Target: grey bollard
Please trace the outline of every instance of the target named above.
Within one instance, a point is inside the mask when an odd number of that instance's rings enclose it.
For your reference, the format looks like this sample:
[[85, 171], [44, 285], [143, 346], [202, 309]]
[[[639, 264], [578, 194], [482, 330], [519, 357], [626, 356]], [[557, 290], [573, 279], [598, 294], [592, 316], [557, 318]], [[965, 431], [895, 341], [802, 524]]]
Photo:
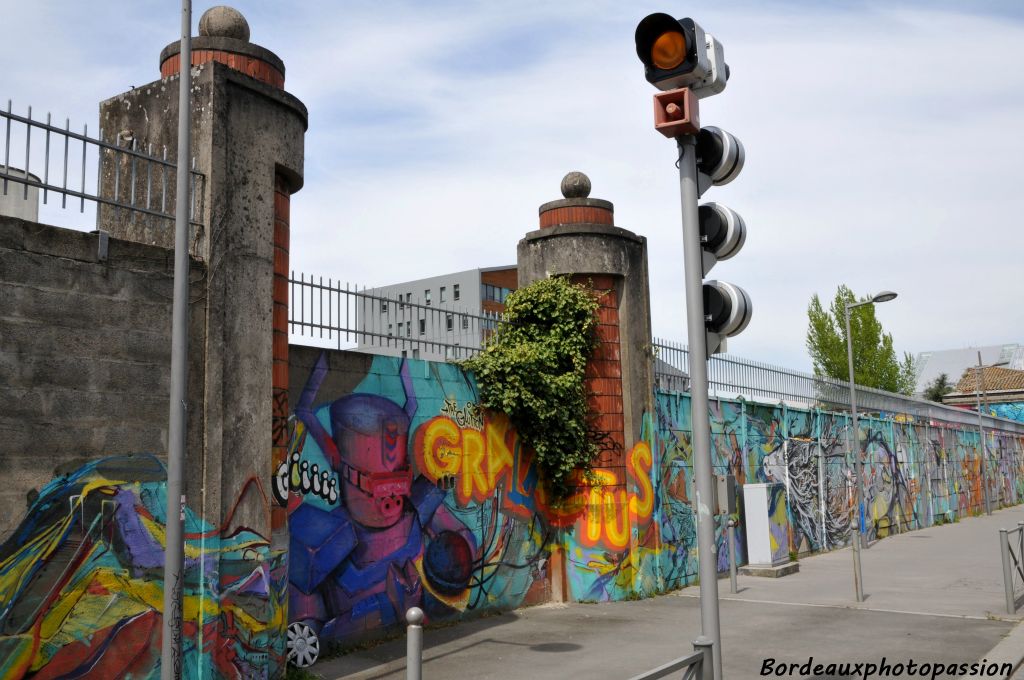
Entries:
[[419, 607], [412, 607], [406, 612], [407, 630], [407, 671], [406, 676], [407, 680], [422, 680], [422, 662], [423, 632], [422, 623], [424, 619], [424, 612]]
[[694, 651], [698, 651], [702, 653], [703, 657], [701, 668], [701, 673], [700, 680], [717, 680], [714, 678], [713, 657], [713, 641], [709, 638], [703, 635], [696, 638], [693, 642]]
[[737, 593], [737, 569], [735, 551], [735, 533], [736, 521], [730, 517], [727, 524], [728, 529], [727, 534], [729, 562], [730, 584], [730, 591], [733, 595]]

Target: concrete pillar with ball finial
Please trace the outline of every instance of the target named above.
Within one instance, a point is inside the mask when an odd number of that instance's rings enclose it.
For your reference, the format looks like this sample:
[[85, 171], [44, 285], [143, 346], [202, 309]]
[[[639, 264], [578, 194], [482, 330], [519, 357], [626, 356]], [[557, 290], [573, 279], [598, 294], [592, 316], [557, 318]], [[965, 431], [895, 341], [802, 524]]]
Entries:
[[[654, 413], [654, 385], [646, 238], [614, 225], [614, 208], [612, 202], [590, 197], [591, 181], [583, 172], [569, 172], [561, 181], [562, 198], [545, 203], [539, 207], [539, 230], [528, 232], [518, 245], [518, 275], [520, 286], [554, 275], [567, 275], [571, 280], [593, 288], [599, 300], [598, 343], [586, 372], [586, 386], [591, 415], [591, 436], [600, 449], [593, 467], [611, 472], [624, 488], [627, 482], [626, 455], [643, 436], [645, 415]], [[556, 578], [556, 599], [559, 585]]]
[[[169, 161], [194, 164], [196, 175], [189, 242], [196, 288], [206, 293], [192, 296], [185, 487], [187, 505], [222, 537], [249, 531], [269, 542], [263, 559], [271, 589], [254, 611], [265, 633], [242, 640], [235, 624], [204, 634], [204, 645], [227, 652], [244, 648], [249, 658], [231, 657], [246, 667], [238, 671], [239, 677], [276, 677], [283, 669], [286, 614], [283, 610], [288, 536], [286, 508], [272, 498], [271, 477], [286, 457], [288, 405], [288, 270], [290, 196], [303, 186], [304, 137], [308, 114], [302, 102], [284, 90], [285, 63], [271, 51], [250, 41], [250, 25], [238, 10], [222, 5], [207, 10], [198, 21], [199, 35], [192, 38], [191, 65], [183, 74], [191, 79], [191, 158], [176, 159], [178, 78], [182, 77], [179, 40], [165, 46], [159, 57], [161, 79], [100, 102], [100, 119], [105, 141], [162, 156], [165, 147]], [[97, 215], [98, 226], [117, 238], [172, 247], [174, 229], [166, 220], [101, 205]], [[144, 182], [160, 180], [130, 174], [128, 156], [108, 149], [100, 159], [100, 195], [148, 195]], [[221, 578], [238, 566], [211, 564], [206, 578]], [[173, 182], [166, 192], [166, 205], [174, 206]], [[128, 177], [136, 178], [137, 187], [127, 187]], [[255, 654], [252, 644], [267, 645]]]

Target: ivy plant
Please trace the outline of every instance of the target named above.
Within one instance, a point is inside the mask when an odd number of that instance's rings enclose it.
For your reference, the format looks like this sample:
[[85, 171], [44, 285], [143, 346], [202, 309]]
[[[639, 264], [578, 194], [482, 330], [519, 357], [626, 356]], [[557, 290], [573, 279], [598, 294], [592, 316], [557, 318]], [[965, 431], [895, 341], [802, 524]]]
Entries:
[[505, 318], [483, 351], [476, 356], [461, 363], [475, 374], [479, 386], [481, 403], [487, 408], [507, 414], [523, 443], [533, 449], [539, 472], [554, 499], [564, 499], [571, 491], [574, 471], [588, 472], [597, 449], [588, 436], [588, 404], [584, 379], [586, 367], [595, 347], [598, 302], [591, 290], [564, 277], [553, 277], [537, 281], [510, 294], [506, 302]]

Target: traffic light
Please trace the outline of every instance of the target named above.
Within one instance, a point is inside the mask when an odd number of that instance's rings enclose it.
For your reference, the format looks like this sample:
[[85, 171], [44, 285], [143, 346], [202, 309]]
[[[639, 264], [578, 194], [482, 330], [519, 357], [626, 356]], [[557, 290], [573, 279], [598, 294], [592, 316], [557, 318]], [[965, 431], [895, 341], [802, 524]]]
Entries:
[[707, 177], [707, 182], [715, 186], [727, 185], [741, 172], [745, 162], [745, 151], [741, 142], [733, 135], [715, 126], [707, 126], [700, 129], [696, 136], [697, 171]]
[[717, 94], [724, 90], [728, 77], [728, 67], [725, 62], [723, 48], [713, 36], [706, 34], [696, 22], [689, 18], [676, 19], [665, 13], [655, 13], [644, 18], [636, 28], [635, 43], [638, 56], [645, 66], [646, 79], [660, 90], [670, 90], [683, 87], [693, 90], [698, 98]]

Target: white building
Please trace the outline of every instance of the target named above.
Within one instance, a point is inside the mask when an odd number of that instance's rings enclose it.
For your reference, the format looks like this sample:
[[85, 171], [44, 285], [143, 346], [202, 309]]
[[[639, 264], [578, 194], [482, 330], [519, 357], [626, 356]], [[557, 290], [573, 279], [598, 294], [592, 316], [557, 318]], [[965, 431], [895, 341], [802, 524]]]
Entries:
[[518, 286], [516, 265], [502, 267], [479, 268], [363, 290], [357, 305], [356, 320], [360, 340], [356, 349], [366, 352], [435, 360], [466, 358], [481, 345], [484, 338], [496, 327], [507, 297]]

